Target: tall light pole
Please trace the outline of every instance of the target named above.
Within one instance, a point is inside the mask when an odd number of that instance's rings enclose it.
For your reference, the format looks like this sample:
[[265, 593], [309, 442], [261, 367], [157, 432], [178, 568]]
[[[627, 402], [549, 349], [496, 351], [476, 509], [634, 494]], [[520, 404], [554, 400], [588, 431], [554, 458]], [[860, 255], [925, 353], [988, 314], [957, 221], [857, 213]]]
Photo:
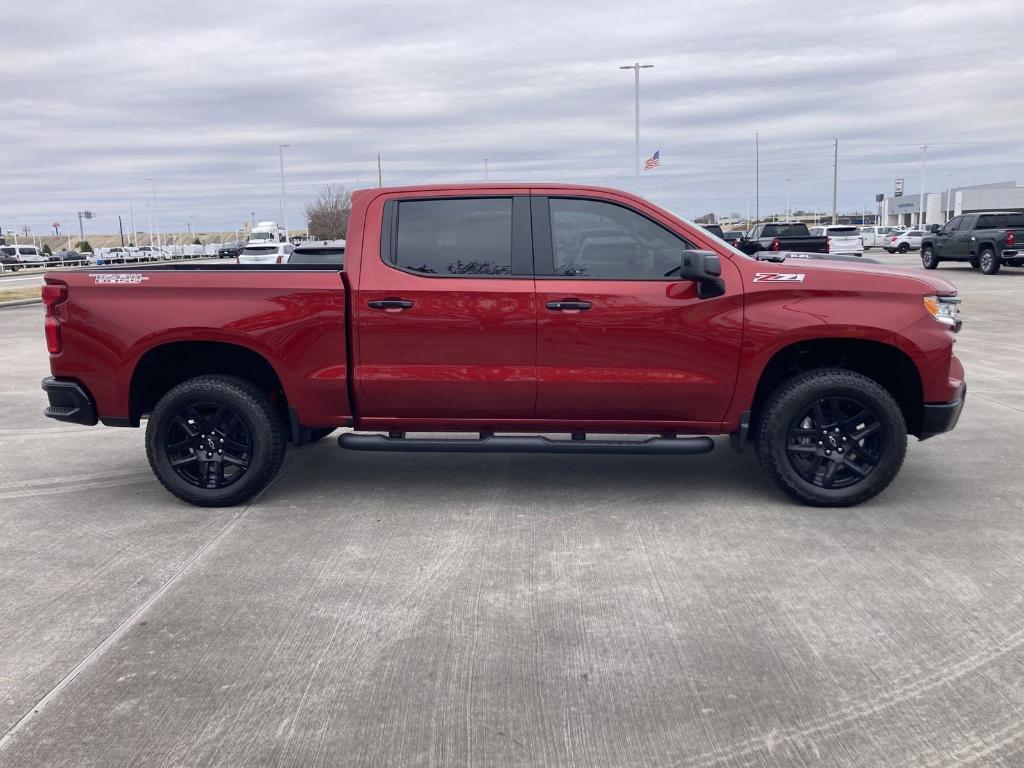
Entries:
[[637, 62], [632, 65], [619, 66], [621, 70], [633, 69], [635, 76], [635, 164], [634, 168], [636, 177], [640, 175], [640, 70], [644, 68], [653, 68], [655, 65], [643, 65]]
[[786, 178], [786, 221], [790, 221], [791, 217], [790, 192], [790, 186], [791, 178]]
[[926, 152], [929, 145], [922, 145], [921, 173], [921, 181], [918, 228], [923, 228], [925, 215], [925, 192]]
[[[153, 216], [156, 222], [156, 245], [158, 252], [162, 252], [162, 240], [160, 230], [158, 203], [155, 181], [153, 178], [146, 178], [151, 183], [153, 199]], [[151, 235], [151, 246], [152, 244], [152, 233]]]
[[291, 146], [290, 144], [279, 144], [280, 163], [281, 183], [281, 216], [286, 235], [286, 242], [288, 239], [288, 226], [285, 200], [286, 200], [285, 174], [284, 169], [284, 149]]

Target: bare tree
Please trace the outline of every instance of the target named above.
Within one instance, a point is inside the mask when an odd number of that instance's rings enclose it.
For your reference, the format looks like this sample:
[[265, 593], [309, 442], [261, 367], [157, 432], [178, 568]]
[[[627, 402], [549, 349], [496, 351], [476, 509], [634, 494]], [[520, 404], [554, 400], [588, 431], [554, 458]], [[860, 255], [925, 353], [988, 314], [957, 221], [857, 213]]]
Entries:
[[345, 238], [351, 207], [351, 193], [345, 186], [329, 182], [321, 188], [315, 201], [307, 204], [305, 210], [309, 235], [313, 240], [327, 240]]
[[694, 219], [693, 221], [698, 224], [716, 224], [716, 218], [714, 213], [709, 212], [701, 216]]

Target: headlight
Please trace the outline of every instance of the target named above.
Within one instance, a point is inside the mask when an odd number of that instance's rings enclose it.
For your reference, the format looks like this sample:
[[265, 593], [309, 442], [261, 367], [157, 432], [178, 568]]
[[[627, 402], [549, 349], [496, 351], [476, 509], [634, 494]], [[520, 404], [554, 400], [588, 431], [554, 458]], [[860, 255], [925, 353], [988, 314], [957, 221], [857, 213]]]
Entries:
[[956, 296], [932, 296], [923, 297], [924, 308], [938, 321], [958, 331], [961, 325], [960, 310], [961, 299]]

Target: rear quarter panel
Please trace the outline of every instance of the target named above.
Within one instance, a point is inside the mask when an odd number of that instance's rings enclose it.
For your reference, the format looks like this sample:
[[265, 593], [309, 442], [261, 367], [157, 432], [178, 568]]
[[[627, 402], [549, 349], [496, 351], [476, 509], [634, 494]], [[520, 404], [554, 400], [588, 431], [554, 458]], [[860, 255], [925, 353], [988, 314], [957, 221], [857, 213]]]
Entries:
[[342, 274], [326, 271], [290, 271], [285, 269], [264, 271], [106, 270], [101, 274], [132, 274], [132, 282], [98, 284], [96, 274], [83, 271], [47, 275], [47, 280], [68, 284], [68, 301], [58, 306], [64, 350], [50, 358], [52, 375], [80, 381], [94, 397], [100, 417], [123, 419], [129, 417], [129, 393], [133, 373], [143, 354], [165, 343], [188, 341], [217, 341], [239, 345], [263, 356], [278, 375], [289, 403], [296, 408], [302, 424], [319, 426], [347, 424], [350, 414], [346, 383], [345, 294]]

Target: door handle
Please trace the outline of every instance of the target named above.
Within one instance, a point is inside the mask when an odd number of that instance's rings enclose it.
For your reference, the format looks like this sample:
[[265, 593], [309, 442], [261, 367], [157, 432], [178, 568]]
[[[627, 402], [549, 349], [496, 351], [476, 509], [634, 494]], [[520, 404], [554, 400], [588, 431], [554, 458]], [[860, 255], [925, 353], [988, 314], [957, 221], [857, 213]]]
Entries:
[[400, 299], [386, 299], [384, 300], [373, 300], [368, 302], [368, 307], [374, 309], [389, 311], [399, 311], [412, 308], [414, 303], [408, 300]]
[[546, 303], [546, 308], [551, 311], [576, 312], [589, 310], [592, 306], [591, 302], [574, 300], [565, 300], [561, 301], [552, 301]]

